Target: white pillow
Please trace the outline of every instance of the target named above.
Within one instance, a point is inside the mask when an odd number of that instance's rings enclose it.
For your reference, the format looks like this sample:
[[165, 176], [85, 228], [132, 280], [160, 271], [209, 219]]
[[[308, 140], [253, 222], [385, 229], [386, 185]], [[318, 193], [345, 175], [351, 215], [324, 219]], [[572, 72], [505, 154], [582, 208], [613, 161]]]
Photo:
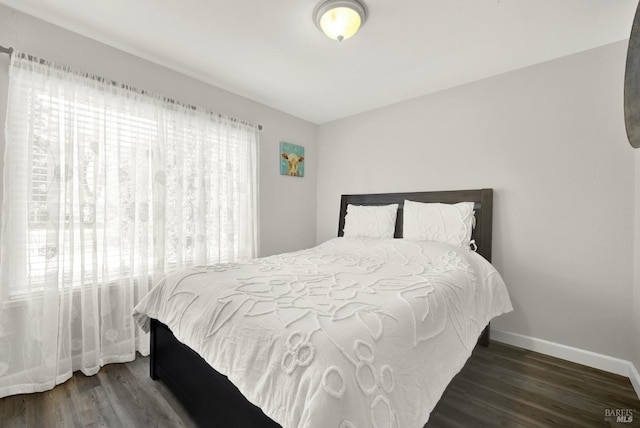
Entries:
[[403, 238], [408, 239], [433, 241], [449, 243], [466, 249], [470, 249], [472, 229], [475, 225], [474, 206], [474, 202], [464, 202], [453, 204], [431, 203], [423, 203], [405, 200], [403, 218]]
[[348, 204], [345, 218], [344, 233], [344, 237], [392, 238], [394, 237], [396, 218], [397, 216], [398, 204], [385, 205], [381, 206], [363, 206]]

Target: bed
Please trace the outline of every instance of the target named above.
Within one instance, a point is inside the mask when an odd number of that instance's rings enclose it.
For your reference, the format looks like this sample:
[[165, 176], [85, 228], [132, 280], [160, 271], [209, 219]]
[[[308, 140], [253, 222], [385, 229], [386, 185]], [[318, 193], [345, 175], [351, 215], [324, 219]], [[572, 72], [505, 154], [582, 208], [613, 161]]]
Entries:
[[[398, 205], [394, 237], [403, 237], [403, 201], [448, 203], [473, 202], [476, 223], [472, 235], [480, 255], [491, 261], [492, 189], [454, 191], [342, 195], [337, 238], [312, 249], [265, 258], [249, 263], [197, 267], [165, 279], [137, 306], [133, 318], [151, 334], [150, 374], [153, 379], [162, 379], [200, 426], [269, 427], [290, 426], [352, 428], [365, 426], [382, 427], [423, 426], [449, 381], [462, 367], [476, 344], [489, 346], [489, 319], [512, 309], [502, 281], [490, 264], [468, 251], [400, 239], [380, 240], [343, 238], [347, 205]], [[475, 288], [478, 275], [491, 282], [489, 293], [476, 301], [469, 300], [450, 278], [454, 271]], [[395, 359], [432, 378], [426, 386], [393, 365]], [[194, 312], [206, 299], [218, 302], [200, 311]], [[248, 333], [252, 348], [246, 348], [241, 338]], [[411, 333], [398, 327], [402, 324], [413, 325]], [[447, 315], [439, 315], [436, 307], [448, 308]], [[420, 311], [430, 301], [429, 314]], [[421, 355], [431, 358], [422, 367]], [[450, 298], [438, 297], [441, 288]], [[404, 403], [416, 395], [418, 402]], [[238, 324], [236, 317], [246, 321], [247, 325]], [[395, 302], [386, 307], [379, 302]], [[275, 328], [282, 323], [282, 333]], [[462, 311], [472, 316], [461, 317]]]

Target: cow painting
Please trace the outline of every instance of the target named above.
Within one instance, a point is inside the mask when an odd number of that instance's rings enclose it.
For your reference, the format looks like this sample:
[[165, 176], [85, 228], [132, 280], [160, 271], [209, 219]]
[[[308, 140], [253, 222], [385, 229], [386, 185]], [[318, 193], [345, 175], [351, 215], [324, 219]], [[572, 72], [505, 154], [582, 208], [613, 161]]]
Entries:
[[305, 154], [304, 147], [302, 146], [284, 142], [280, 142], [280, 174], [295, 177], [304, 177], [305, 163]]
[[281, 153], [282, 158], [288, 161], [288, 169], [286, 175], [293, 176], [300, 176], [299, 168], [299, 164], [304, 161], [304, 156], [298, 156], [294, 153]]

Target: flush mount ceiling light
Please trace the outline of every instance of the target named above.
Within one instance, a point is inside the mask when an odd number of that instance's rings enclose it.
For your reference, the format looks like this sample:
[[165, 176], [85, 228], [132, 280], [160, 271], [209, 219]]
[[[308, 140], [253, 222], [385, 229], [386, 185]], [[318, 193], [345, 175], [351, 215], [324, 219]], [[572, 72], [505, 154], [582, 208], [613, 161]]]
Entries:
[[316, 25], [322, 30], [327, 37], [340, 42], [353, 36], [365, 22], [367, 17], [366, 8], [364, 4], [357, 0], [329, 0], [322, 3], [316, 8], [314, 16]]

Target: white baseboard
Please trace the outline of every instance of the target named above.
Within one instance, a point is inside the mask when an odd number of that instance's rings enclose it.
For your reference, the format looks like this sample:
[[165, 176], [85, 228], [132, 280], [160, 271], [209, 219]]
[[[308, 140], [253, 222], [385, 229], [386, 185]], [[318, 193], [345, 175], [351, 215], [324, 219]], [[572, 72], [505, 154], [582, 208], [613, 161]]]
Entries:
[[640, 398], [640, 375], [632, 362], [625, 360], [569, 346], [532, 337], [495, 329], [491, 329], [491, 339], [500, 342], [526, 349], [598, 369], [627, 377], [629, 378], [639, 398]]
[[629, 377], [632, 384], [636, 393], [640, 399], [640, 375], [637, 369], [634, 364], [630, 363], [630, 373]]

